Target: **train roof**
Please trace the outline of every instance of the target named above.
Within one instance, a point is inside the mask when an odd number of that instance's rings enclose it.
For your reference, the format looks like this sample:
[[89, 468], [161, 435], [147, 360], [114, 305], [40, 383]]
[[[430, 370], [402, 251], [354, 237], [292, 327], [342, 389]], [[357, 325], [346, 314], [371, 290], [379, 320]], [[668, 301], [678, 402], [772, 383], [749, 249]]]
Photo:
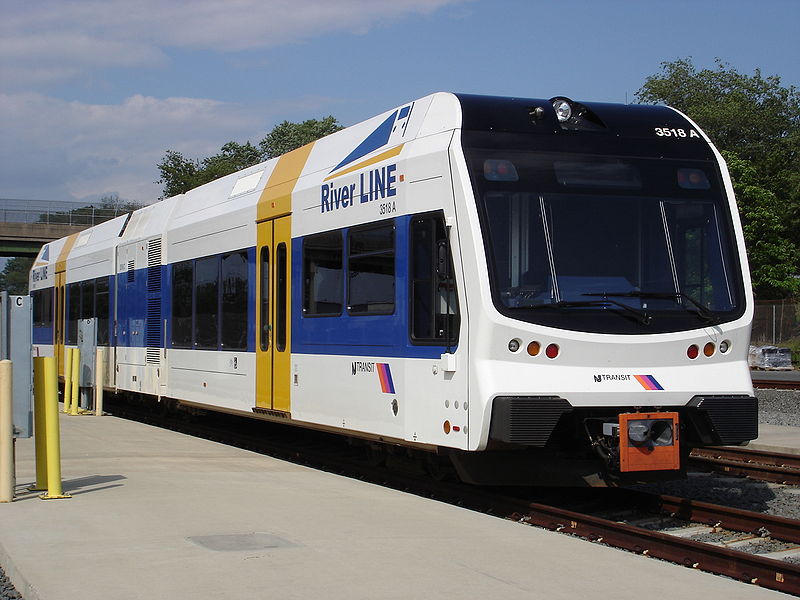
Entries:
[[[486, 96], [437, 92], [386, 111], [376, 116], [332, 134], [281, 157], [274, 158], [135, 211], [130, 215], [88, 229], [71, 242], [67, 238], [47, 244], [33, 267], [67, 259], [71, 260], [103, 248], [166, 235], [171, 246], [204, 235], [223, 225], [234, 228], [235, 223], [254, 223], [265, 216], [261, 213], [267, 196], [285, 188], [289, 197], [302, 186], [293, 183], [302, 178], [304, 188], [312, 188], [332, 179], [399, 154], [408, 142], [454, 130], [559, 135], [566, 131], [608, 134], [616, 138], [653, 138], [654, 127], [685, 128], [692, 124], [682, 115], [669, 107], [580, 102], [561, 97], [552, 99]], [[559, 99], [567, 101], [574, 112], [568, 121], [559, 120], [553, 102]], [[254, 227], [242, 230], [238, 243], [254, 243]], [[308, 209], [294, 204], [282, 208], [278, 206], [273, 212]], [[449, 143], [449, 138], [442, 137], [439, 144]]]

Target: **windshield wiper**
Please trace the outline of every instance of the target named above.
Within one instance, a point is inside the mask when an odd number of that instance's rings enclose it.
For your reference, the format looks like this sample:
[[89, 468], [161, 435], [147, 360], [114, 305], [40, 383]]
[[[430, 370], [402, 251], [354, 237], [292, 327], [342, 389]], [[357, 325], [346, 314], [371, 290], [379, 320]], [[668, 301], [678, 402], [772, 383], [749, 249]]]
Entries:
[[588, 296], [598, 296], [607, 299], [607, 296], [644, 298], [659, 299], [673, 299], [677, 304], [682, 305], [679, 300], [685, 300], [695, 308], [693, 309], [683, 305], [684, 309], [695, 314], [703, 320], [709, 323], [714, 323], [718, 321], [718, 317], [711, 311], [694, 298], [682, 292], [658, 292], [636, 291], [630, 291], [626, 292], [616, 292], [586, 293], [581, 295]]
[[551, 303], [541, 304], [525, 307], [529, 309], [549, 308], [553, 307], [558, 308], [602, 307], [607, 308], [611, 306], [617, 307], [622, 309], [626, 312], [620, 314], [631, 317], [642, 325], [649, 325], [653, 318], [645, 312], [622, 303], [608, 298], [604, 298], [601, 300], [577, 301], [560, 301]]

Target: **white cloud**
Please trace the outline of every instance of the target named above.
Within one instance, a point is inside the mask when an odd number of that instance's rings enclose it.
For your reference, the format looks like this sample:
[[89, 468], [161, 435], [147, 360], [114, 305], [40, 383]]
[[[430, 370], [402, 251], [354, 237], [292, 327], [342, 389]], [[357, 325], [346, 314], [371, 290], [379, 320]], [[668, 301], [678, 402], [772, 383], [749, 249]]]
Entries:
[[153, 182], [158, 178], [157, 164], [167, 149], [175, 149], [190, 157], [203, 157], [217, 152], [225, 141], [252, 139], [263, 132], [265, 117], [264, 107], [248, 107], [204, 99], [186, 98], [158, 99], [137, 94], [118, 105], [104, 105], [65, 101], [35, 93], [0, 94], [0, 113], [3, 117], [3, 143], [0, 147], [0, 177], [5, 197], [52, 199], [79, 199], [106, 193], [117, 193], [124, 199], [146, 202], [154, 201], [160, 194], [160, 187]]
[[42, 1], [6, 3], [0, 23], [0, 73], [5, 89], [22, 90], [28, 86], [67, 81], [98, 68], [110, 67], [153, 66], [165, 60], [164, 48], [183, 48], [231, 51], [270, 47], [303, 41], [319, 35], [334, 32], [364, 33], [379, 24], [415, 15], [431, 13], [445, 5], [461, 3], [468, 0], [269, 0], [140, 0], [133, 3], [121, 0]]

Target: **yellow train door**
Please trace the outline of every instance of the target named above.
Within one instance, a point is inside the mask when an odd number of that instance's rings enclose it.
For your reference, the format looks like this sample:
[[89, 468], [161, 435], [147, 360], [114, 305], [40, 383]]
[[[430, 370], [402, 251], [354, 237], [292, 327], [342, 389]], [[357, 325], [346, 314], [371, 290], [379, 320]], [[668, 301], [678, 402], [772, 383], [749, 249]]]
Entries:
[[256, 386], [256, 407], [288, 413], [291, 409], [290, 395], [291, 371], [290, 341], [291, 337], [291, 216], [285, 216], [257, 223], [257, 249], [258, 263], [257, 272], [258, 286], [257, 295]]

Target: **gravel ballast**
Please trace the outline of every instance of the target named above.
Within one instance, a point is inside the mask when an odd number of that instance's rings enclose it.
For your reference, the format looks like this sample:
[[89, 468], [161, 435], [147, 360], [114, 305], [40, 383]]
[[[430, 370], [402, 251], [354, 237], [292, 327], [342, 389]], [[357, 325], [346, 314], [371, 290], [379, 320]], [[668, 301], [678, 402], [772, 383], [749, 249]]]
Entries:
[[0, 567], [0, 600], [20, 600], [22, 597], [10, 581], [6, 576], [4, 571]]
[[[688, 478], [684, 480], [647, 485], [642, 488], [651, 491], [740, 508], [800, 520], [800, 486], [791, 486], [762, 482], [741, 478], [708, 473], [690, 473]], [[759, 400], [759, 422], [765, 424], [800, 427], [800, 392], [789, 390], [778, 390], [759, 389], [755, 392]]]
[[800, 392], [791, 390], [760, 389], [755, 391], [759, 401], [759, 422], [765, 424], [800, 427]]

